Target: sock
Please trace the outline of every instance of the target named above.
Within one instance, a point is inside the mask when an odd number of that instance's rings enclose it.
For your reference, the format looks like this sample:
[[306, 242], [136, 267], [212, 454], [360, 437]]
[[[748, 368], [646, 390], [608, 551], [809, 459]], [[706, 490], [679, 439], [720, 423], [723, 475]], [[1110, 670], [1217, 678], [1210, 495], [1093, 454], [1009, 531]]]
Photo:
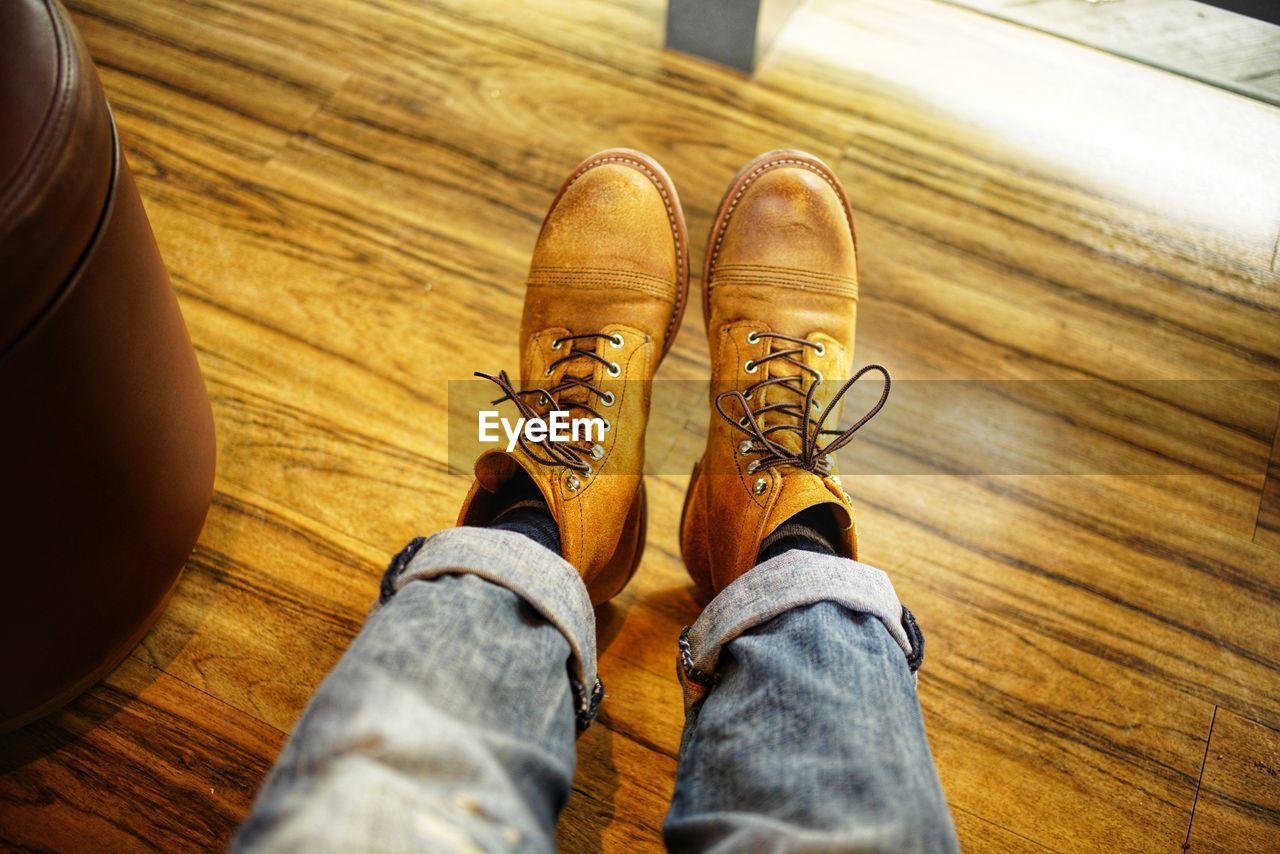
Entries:
[[495, 529], [513, 531], [530, 539], [557, 554], [561, 554], [559, 529], [538, 489], [526, 475], [521, 474], [515, 477], [500, 489], [494, 499], [495, 514], [488, 527]]
[[800, 512], [786, 520], [764, 539], [757, 557], [757, 564], [790, 550], [799, 550], [832, 555], [837, 554], [838, 533], [830, 509], [822, 505], [816, 505]]

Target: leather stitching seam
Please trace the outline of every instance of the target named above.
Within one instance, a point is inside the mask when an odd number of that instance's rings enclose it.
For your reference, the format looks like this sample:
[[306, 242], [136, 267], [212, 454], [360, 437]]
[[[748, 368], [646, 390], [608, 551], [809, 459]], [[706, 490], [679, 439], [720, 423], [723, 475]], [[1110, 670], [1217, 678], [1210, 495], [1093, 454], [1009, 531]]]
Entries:
[[[759, 166], [742, 179], [735, 194], [725, 212], [724, 218], [717, 232], [711, 252], [710, 260], [707, 266], [708, 280], [705, 284], [708, 301], [713, 288], [712, 276], [725, 233], [734, 211], [748, 188], [759, 176], [772, 169], [784, 166], [793, 166], [806, 169], [821, 177], [836, 193], [840, 197], [840, 190], [827, 173], [808, 161], [792, 158], [785, 158], [770, 161]], [[849, 228], [853, 233], [853, 225], [850, 211], [842, 203]]]

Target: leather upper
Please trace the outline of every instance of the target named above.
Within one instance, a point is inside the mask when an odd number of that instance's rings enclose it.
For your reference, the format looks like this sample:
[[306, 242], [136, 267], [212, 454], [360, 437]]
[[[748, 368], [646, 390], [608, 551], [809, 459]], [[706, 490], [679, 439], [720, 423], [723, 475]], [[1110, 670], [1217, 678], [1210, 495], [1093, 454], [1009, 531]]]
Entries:
[[[786, 464], [753, 471], [762, 454], [741, 449], [748, 437], [714, 412], [715, 396], [729, 389], [744, 391], [762, 380], [781, 377], [806, 388], [811, 375], [779, 358], [756, 364], [773, 350], [794, 346], [764, 335], [771, 332], [804, 339], [822, 347], [804, 346], [794, 359], [825, 377], [814, 397], [823, 408], [849, 373], [853, 356], [857, 294], [857, 257], [852, 218], [846, 197], [832, 173], [820, 161], [797, 152], [776, 152], [757, 159], [740, 173], [724, 199], [712, 231], [704, 274], [704, 292], [712, 370], [712, 412], [706, 450], [689, 489], [682, 527], [682, 550], [692, 576], [708, 593], [716, 593], [753, 565], [763, 539], [789, 517], [813, 505], [830, 505], [845, 556], [856, 557], [856, 533], [851, 505], [835, 473], [825, 477]], [[755, 410], [774, 403], [799, 404], [803, 398], [776, 385], [754, 391], [748, 404]], [[711, 540], [706, 529], [719, 519], [735, 519], [730, 534]], [[797, 419], [776, 411], [759, 416], [762, 425], [798, 423]], [[801, 444], [798, 432], [771, 433], [776, 442], [794, 450]], [[744, 415], [731, 398], [727, 413], [736, 417]], [[826, 427], [836, 427], [839, 411], [830, 414]]]
[[[476, 482], [460, 513], [460, 524], [484, 524], [489, 498], [520, 468], [538, 485], [560, 529], [562, 555], [582, 573], [595, 603], [615, 594], [633, 570], [643, 544], [642, 480], [645, 437], [654, 374], [678, 328], [688, 277], [683, 218], [670, 182], [647, 157], [616, 150], [591, 157], [571, 175], [552, 204], [534, 250], [525, 297], [520, 344], [522, 389], [553, 388], [568, 375], [586, 380], [605, 395], [577, 388], [558, 394], [561, 409], [574, 400], [592, 405], [611, 425], [602, 442], [602, 457], [586, 459], [592, 470], [587, 474], [533, 460], [524, 449], [486, 451], [476, 462]], [[578, 357], [556, 365], [576, 348], [593, 352], [600, 360]], [[567, 336], [596, 334], [614, 336], [572, 341]]]
[[115, 157], [114, 130], [102, 90], [87, 50], [58, 0], [6, 0], [0, 4], [0, 274], [0, 356], [9, 350], [29, 327], [54, 303], [69, 283], [96, 232], [108, 198]]
[[834, 338], [852, 357], [856, 320], [857, 260], [852, 223], [842, 189], [802, 160], [791, 166], [784, 159], [743, 186], [732, 211], [723, 220], [719, 234], [709, 250], [707, 288], [709, 331], [739, 321], [769, 318], [771, 330], [801, 337], [819, 332]]

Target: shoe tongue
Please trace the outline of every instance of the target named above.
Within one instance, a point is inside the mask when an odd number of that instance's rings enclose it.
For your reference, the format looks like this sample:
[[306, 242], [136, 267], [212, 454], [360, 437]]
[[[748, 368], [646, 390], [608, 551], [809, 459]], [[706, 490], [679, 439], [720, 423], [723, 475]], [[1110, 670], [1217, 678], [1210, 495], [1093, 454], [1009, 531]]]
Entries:
[[[843, 532], [852, 527], [853, 521], [847, 507], [839, 501], [828, 481], [808, 472], [792, 469], [783, 471], [781, 492], [771, 511], [762, 533], [762, 539], [773, 533], [779, 526], [795, 515], [809, 508], [822, 505], [830, 507], [837, 529]], [[835, 544], [842, 550], [848, 550], [847, 544], [843, 542]]]
[[490, 450], [480, 455], [475, 462], [474, 469], [475, 476], [478, 482], [486, 491], [496, 493], [521, 467], [515, 460], [512, 454], [501, 450]]
[[[593, 380], [593, 374], [598, 362], [585, 356], [579, 356], [565, 363], [557, 369], [554, 377], [549, 379], [542, 387], [551, 388], [566, 381], [572, 382], [574, 378], [597, 385]], [[573, 386], [561, 392], [555, 396], [559, 409], [582, 415], [588, 414], [573, 404], [590, 406], [598, 411], [598, 397], [583, 386]], [[603, 358], [609, 359], [604, 349], [607, 342], [603, 339], [572, 341], [572, 348], [596, 353]], [[540, 400], [535, 403], [541, 409], [551, 409]]]
[[[784, 404], [794, 407], [796, 412], [802, 411], [804, 406], [804, 394], [813, 378], [806, 372], [784, 359], [780, 358], [768, 361], [761, 367], [768, 368], [768, 378], [786, 377], [789, 384], [804, 391], [798, 392], [778, 384], [767, 386], [763, 391], [762, 403], [756, 403], [756, 409], [765, 405]], [[761, 426], [766, 429], [778, 425], [784, 425], [803, 428], [803, 418], [783, 410], [773, 410], [760, 416]], [[768, 434], [770, 439], [798, 455], [802, 448], [802, 436], [798, 429], [777, 430]], [[814, 428], [811, 422], [810, 432]]]
[[485, 452], [478, 457], [474, 467], [475, 477], [483, 489], [490, 493], [496, 493], [513, 477], [522, 471], [529, 477], [549, 506], [553, 506], [553, 499], [547, 479], [548, 467], [529, 459], [522, 449], [518, 448], [511, 452], [496, 449]]
[[[460, 511], [458, 525], [487, 527], [503, 512], [510, 509], [517, 502], [510, 499], [533, 500], [534, 492], [541, 496], [542, 503], [558, 524], [557, 508], [548, 478], [549, 469], [529, 459], [521, 448], [509, 453], [503, 450], [490, 450], [477, 457], [474, 469], [478, 489], [473, 487]], [[526, 476], [530, 483], [525, 485], [512, 484], [513, 479]], [[503, 488], [513, 486], [519, 495], [503, 494]]]

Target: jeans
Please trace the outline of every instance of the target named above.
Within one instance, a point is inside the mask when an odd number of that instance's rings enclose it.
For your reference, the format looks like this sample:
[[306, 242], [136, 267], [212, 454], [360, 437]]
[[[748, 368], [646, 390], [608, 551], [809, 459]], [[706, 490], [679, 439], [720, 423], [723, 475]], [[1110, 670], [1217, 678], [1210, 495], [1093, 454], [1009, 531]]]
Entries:
[[[308, 851], [551, 851], [556, 819], [568, 798], [574, 770], [576, 732], [589, 725], [604, 691], [596, 675], [594, 616], [586, 590], [575, 570], [559, 556], [515, 532], [456, 527], [410, 544], [392, 563], [366, 625], [309, 703], [231, 847], [235, 850]], [[678, 666], [686, 712], [674, 797], [663, 830], [671, 850], [773, 851], [957, 851], [955, 832], [927, 745], [913, 677], [923, 640], [884, 573], [862, 563], [790, 550], [752, 569], [718, 595], [678, 641]]]

